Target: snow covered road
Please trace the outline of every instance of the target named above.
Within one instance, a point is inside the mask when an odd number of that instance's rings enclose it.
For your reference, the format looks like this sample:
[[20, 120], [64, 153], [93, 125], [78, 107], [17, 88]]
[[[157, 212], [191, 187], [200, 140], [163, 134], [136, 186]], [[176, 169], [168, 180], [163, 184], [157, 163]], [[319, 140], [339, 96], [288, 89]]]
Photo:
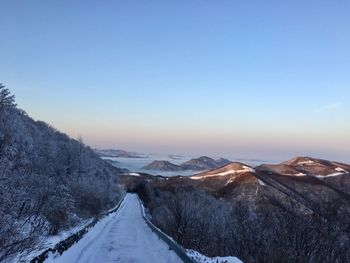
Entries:
[[140, 204], [138, 198], [135, 194], [127, 194], [118, 211], [109, 215], [98, 223], [78, 242], [60, 256], [56, 257], [52, 256], [45, 261], [45, 263], [81, 263], [116, 262], [165, 263], [176, 263], [182, 261], [173, 251], [169, 249], [168, 245], [158, 238], [145, 223], [142, 217]]

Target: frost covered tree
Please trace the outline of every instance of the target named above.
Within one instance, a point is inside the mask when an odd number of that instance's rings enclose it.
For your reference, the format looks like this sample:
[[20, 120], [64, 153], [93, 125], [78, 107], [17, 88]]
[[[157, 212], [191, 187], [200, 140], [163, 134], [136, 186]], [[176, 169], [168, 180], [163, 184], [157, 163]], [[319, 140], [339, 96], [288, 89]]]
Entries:
[[1, 83], [0, 84], [0, 111], [2, 111], [7, 108], [11, 107], [15, 107], [16, 106], [15, 101], [15, 96], [11, 94], [9, 90]]
[[222, 199], [214, 197], [211, 193], [195, 187], [176, 186], [147, 183], [138, 187], [137, 191], [149, 210], [153, 222], [166, 233], [173, 237], [179, 243], [186, 248], [194, 249], [208, 256], [236, 256], [245, 262], [281, 262], [281, 261], [290, 263], [299, 262], [349, 262], [350, 258], [349, 248], [350, 244], [349, 234], [341, 228], [317, 214], [307, 211], [293, 199], [289, 198], [281, 200], [273, 196], [265, 197], [257, 203], [252, 203], [246, 200], [232, 200], [228, 202]]
[[121, 197], [123, 191], [116, 180], [116, 175], [122, 172], [98, 157], [93, 150], [83, 144], [82, 140], [74, 140], [45, 123], [41, 121], [34, 121], [24, 112], [17, 108], [14, 95], [1, 84], [0, 89], [0, 262], [18, 252], [29, 250], [47, 236], [60, 232], [99, 214], [115, 205]]

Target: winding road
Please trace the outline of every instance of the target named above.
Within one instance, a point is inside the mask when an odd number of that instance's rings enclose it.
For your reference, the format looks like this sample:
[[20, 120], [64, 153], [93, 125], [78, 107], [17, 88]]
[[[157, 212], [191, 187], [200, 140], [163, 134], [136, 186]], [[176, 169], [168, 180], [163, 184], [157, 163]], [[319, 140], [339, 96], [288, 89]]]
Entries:
[[125, 262], [158, 263], [177, 263], [182, 261], [173, 251], [169, 249], [168, 245], [158, 238], [146, 224], [143, 218], [140, 203], [136, 194], [127, 194], [118, 211], [109, 215], [98, 223], [78, 242], [60, 256], [54, 257], [54, 254], [46, 260], [45, 263], [92, 263]]

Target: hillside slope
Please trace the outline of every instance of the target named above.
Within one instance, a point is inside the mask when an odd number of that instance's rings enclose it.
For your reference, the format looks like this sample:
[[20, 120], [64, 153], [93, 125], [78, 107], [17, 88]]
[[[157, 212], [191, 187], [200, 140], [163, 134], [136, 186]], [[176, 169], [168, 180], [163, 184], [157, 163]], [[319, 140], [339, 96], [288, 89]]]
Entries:
[[4, 86], [0, 85], [0, 220], [0, 262], [14, 254], [37, 247], [45, 237], [56, 234], [62, 230], [72, 227], [89, 218], [97, 216], [104, 210], [108, 209], [118, 202], [123, 192], [115, 178], [121, 171], [98, 157], [90, 148], [85, 146], [81, 141], [74, 140], [43, 122], [33, 120], [23, 111], [16, 107], [14, 98]]
[[151, 213], [154, 223], [183, 246], [196, 250], [208, 256], [221, 256], [236, 255], [245, 262], [280, 262], [281, 258], [286, 262], [350, 262], [350, 205], [349, 190], [350, 180], [349, 165], [307, 157], [298, 157], [278, 165], [268, 164], [253, 168], [241, 163], [232, 163], [222, 167], [188, 177], [184, 176], [170, 177], [146, 177], [142, 180], [143, 175], [123, 181], [128, 189], [137, 191]]

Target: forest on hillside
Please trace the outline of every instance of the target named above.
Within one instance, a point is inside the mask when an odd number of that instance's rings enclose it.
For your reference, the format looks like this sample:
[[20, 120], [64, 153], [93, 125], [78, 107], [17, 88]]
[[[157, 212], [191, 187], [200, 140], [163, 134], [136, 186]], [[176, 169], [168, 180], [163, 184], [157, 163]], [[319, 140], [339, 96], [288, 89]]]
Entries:
[[35, 121], [16, 105], [15, 98], [5, 86], [0, 83], [0, 220], [0, 261], [9, 258], [18, 252], [29, 251], [40, 246], [41, 242], [49, 235], [54, 235], [63, 230], [73, 227], [87, 219], [97, 217], [104, 211], [114, 206], [123, 195], [123, 191], [117, 181], [115, 175], [121, 171], [98, 157], [93, 150], [83, 144], [82, 140], [74, 140], [42, 121]]
[[149, 215], [153, 223], [173, 238], [184, 247], [196, 250], [208, 256], [222, 256], [235, 255], [244, 262], [282, 262], [307, 262], [349, 262], [350, 258], [349, 248], [350, 244], [349, 234], [338, 224], [334, 224], [300, 204], [293, 199], [280, 193], [274, 189], [257, 184], [250, 199], [246, 198], [242, 199], [231, 196], [229, 200], [224, 198], [219, 198], [200, 187], [190, 186], [169, 185], [163, 186], [155, 181], [141, 183], [135, 189], [142, 199], [148, 210]]

